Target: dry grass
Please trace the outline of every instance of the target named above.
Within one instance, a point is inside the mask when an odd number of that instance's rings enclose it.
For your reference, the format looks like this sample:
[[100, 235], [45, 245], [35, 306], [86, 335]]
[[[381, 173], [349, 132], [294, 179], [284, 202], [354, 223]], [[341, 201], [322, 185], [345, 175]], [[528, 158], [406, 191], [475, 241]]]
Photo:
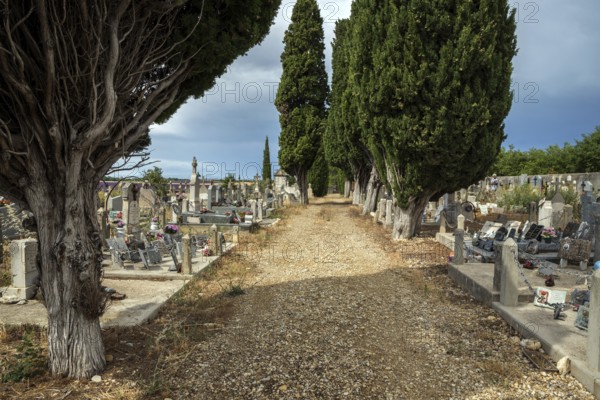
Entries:
[[[173, 373], [185, 373], [179, 370], [188, 358], [203, 342], [223, 329], [235, 311], [236, 303], [245, 299], [238, 296], [256, 284], [257, 267], [251, 256], [246, 250], [249, 245], [259, 249], [269, 243], [275, 230], [285, 229], [285, 219], [300, 212], [302, 208], [293, 206], [278, 215], [284, 219], [273, 228], [259, 229], [257, 233], [240, 232], [240, 246], [222, 257], [200, 276], [196, 277], [166, 303], [154, 321], [143, 325], [130, 328], [108, 328], [103, 333], [105, 347], [108, 364], [100, 383], [52, 378], [47, 372], [41, 375], [22, 382], [0, 385], [0, 399], [7, 399], [128, 399], [163, 399], [177, 393], [177, 388], [169, 387], [170, 377]], [[17, 346], [27, 332], [34, 332], [35, 346], [47, 355], [47, 343], [45, 330], [29, 325], [14, 327], [0, 325], [0, 374], [17, 359]], [[187, 233], [200, 234], [203, 230], [190, 229]]]

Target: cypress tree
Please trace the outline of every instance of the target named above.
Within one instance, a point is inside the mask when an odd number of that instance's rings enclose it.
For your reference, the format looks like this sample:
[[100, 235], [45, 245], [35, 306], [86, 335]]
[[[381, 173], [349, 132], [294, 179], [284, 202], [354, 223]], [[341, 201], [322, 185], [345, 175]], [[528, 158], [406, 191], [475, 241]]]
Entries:
[[327, 161], [325, 157], [323, 146], [322, 145], [319, 149], [317, 156], [313, 164], [308, 173], [308, 182], [312, 185], [313, 193], [316, 197], [322, 197], [326, 195], [328, 191], [329, 181], [329, 167]]
[[371, 156], [362, 139], [362, 133], [358, 118], [358, 88], [355, 84], [353, 76], [360, 72], [354, 71], [352, 76], [349, 68], [354, 46], [352, 32], [354, 18], [337, 20], [334, 33], [335, 37], [332, 43], [332, 61], [333, 73], [327, 124], [323, 139], [326, 158], [330, 164], [339, 168], [345, 173], [346, 179], [356, 182], [353, 203], [359, 204], [362, 193], [367, 193], [367, 186], [372, 165]]
[[[510, 109], [512, 98], [510, 90], [512, 59], [516, 53], [515, 23], [514, 14], [505, 1], [439, 0], [391, 0], [375, 7], [373, 1], [362, 1], [368, 6], [361, 9], [359, 20], [364, 31], [373, 35], [377, 40], [370, 39], [367, 33], [358, 34], [356, 38], [365, 38], [358, 50], [368, 50], [373, 68], [360, 77], [361, 126], [364, 130], [379, 173], [394, 196], [395, 210], [393, 238], [411, 238], [418, 229], [421, 214], [430, 197], [453, 191], [482, 179], [500, 150], [501, 144], [505, 137], [503, 121]], [[354, 67], [358, 70], [365, 69], [357, 57]]]
[[293, 9], [291, 21], [284, 38], [284, 51], [281, 56], [283, 71], [275, 101], [275, 105], [280, 114], [281, 132], [279, 138], [279, 163], [286, 172], [296, 176], [300, 190], [300, 203], [308, 204], [307, 189], [307, 173], [314, 161], [320, 146], [326, 112], [325, 107], [328, 90], [324, 59], [324, 35], [319, 8], [315, 0], [298, 0]]
[[263, 164], [262, 177], [265, 182], [268, 178], [270, 180], [272, 176], [271, 173], [271, 168], [270, 153], [269, 146], [268, 137], [267, 135], [265, 142], [265, 147], [263, 153]]

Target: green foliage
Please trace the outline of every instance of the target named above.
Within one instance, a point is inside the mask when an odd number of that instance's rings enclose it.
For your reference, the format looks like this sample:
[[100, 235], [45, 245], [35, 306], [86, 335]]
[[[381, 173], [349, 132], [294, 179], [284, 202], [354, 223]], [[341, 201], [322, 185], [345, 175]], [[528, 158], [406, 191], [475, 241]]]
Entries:
[[[507, 191], [503, 191], [499, 194], [498, 205], [510, 210], [521, 209], [527, 209], [531, 202], [539, 203], [539, 201], [543, 199], [550, 200], [555, 196], [556, 191], [554, 186], [550, 186], [545, 193], [542, 192], [538, 189], [534, 189], [533, 186], [525, 184], [525, 185], [516, 186], [513, 190]], [[573, 206], [573, 215], [580, 215], [581, 204], [580, 203], [579, 194], [575, 188], [569, 187], [567, 188], [560, 188], [559, 190], [564, 199], [566, 205], [569, 205]]]
[[311, 168], [308, 173], [308, 181], [312, 186], [314, 196], [318, 197], [322, 197], [327, 195], [329, 183], [329, 168], [327, 162], [325, 158], [323, 146], [322, 145], [319, 149], [317, 156]]
[[163, 177], [163, 170], [155, 165], [152, 169], [148, 169], [144, 172], [142, 176], [142, 180], [149, 182], [157, 195], [161, 198], [167, 195], [169, 188], [169, 183], [167, 179]]
[[329, 98], [330, 104], [326, 128], [324, 133], [323, 140], [326, 158], [329, 164], [338, 168], [343, 171], [348, 179], [352, 179], [364, 165], [370, 165], [368, 151], [361, 141], [361, 134], [356, 111], [356, 97], [353, 91], [354, 87], [350, 84], [349, 65], [351, 53], [351, 24], [349, 19], [342, 19], [337, 21], [334, 33], [335, 37], [332, 43], [332, 63], [333, 69], [331, 93]]
[[[179, 28], [175, 35], [170, 39], [173, 44], [177, 43], [182, 58], [195, 54], [193, 64], [190, 69], [189, 76], [172, 105], [165, 111], [156, 122], [160, 123], [166, 122], [189, 97], [199, 98], [209, 89], [214, 86], [216, 78], [222, 75], [231, 62], [257, 44], [266, 36], [275, 17], [280, 4], [280, 0], [252, 0], [230, 1], [220, 0], [207, 2], [203, 0], [193, 0], [185, 3], [184, 12], [180, 14], [177, 24]], [[189, 32], [195, 27], [194, 34], [188, 38]], [[198, 15], [202, 15], [202, 19], [198, 25]], [[172, 59], [173, 64], [177, 64], [178, 59]]]
[[522, 186], [517, 186], [512, 190], [503, 192], [498, 201], [498, 205], [507, 209], [523, 208], [527, 209], [531, 201], [538, 203], [545, 196], [537, 190], [534, 190], [532, 186], [528, 185], [520, 185]]
[[326, 114], [325, 107], [328, 89], [324, 58], [324, 38], [322, 20], [316, 0], [298, 0], [293, 9], [290, 25], [284, 36], [284, 51], [281, 56], [283, 70], [275, 101], [275, 105], [280, 114], [281, 132], [279, 138], [279, 163], [284, 170], [296, 176], [302, 191], [306, 195], [306, 173], [313, 163], [320, 145]]
[[229, 183], [230, 182], [235, 183], [236, 181], [235, 175], [234, 173], [230, 173], [226, 175], [226, 176], [223, 180], [222, 184], [224, 188], [228, 187]]
[[576, 168], [575, 172], [593, 172], [600, 171], [600, 125], [591, 134], [583, 135], [583, 139], [581, 141], [577, 141], [573, 151], [574, 152], [574, 156]]
[[[573, 216], [581, 216], [581, 209], [580, 194], [575, 187], [568, 187], [566, 188], [560, 188], [559, 190], [565, 202], [565, 205], [571, 205], [573, 208]], [[545, 198], [548, 200], [552, 200], [556, 192], [554, 186], [551, 186], [547, 191]]]
[[329, 168], [329, 186], [336, 189], [337, 193], [343, 194], [344, 192], [345, 183], [346, 179], [346, 175], [344, 171], [338, 168], [334, 167], [330, 165]]
[[14, 361], [9, 363], [6, 371], [2, 377], [2, 382], [18, 382], [43, 374], [47, 366], [47, 361], [45, 357], [34, 332], [24, 332], [21, 342], [16, 348], [17, 352]]
[[270, 156], [269, 144], [268, 140], [268, 136], [267, 135], [265, 142], [265, 146], [263, 154], [263, 162], [262, 179], [264, 180], [268, 179], [272, 179], [271, 163]]
[[[359, 101], [358, 113], [363, 141], [367, 146], [382, 180], [393, 192], [398, 205], [405, 210], [439, 192], [451, 192], [483, 178], [499, 152], [504, 136], [504, 120], [510, 109], [512, 98], [510, 89], [513, 57], [516, 53], [515, 23], [514, 15], [505, 1], [488, 2], [425, 0], [413, 0], [380, 2], [373, 0], [356, 0], [352, 6], [352, 51], [349, 67], [355, 94]], [[412, 237], [415, 227], [397, 227], [408, 231], [402, 236]]]
[[527, 151], [516, 150], [512, 144], [508, 149], [502, 148], [492, 167], [488, 170], [488, 174], [495, 173], [502, 176], [515, 176], [523, 174], [533, 175], [540, 174], [554, 174], [578, 172], [595, 172], [600, 170], [600, 125], [592, 133], [582, 135], [582, 140], [576, 141], [575, 145], [566, 143], [561, 147], [553, 144], [544, 150], [533, 148]]

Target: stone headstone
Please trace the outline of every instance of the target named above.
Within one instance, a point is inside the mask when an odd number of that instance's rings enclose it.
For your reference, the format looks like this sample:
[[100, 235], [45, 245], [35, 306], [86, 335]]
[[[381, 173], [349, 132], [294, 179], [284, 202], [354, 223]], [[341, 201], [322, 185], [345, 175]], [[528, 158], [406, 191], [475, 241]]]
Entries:
[[565, 200], [561, 193], [558, 190], [552, 199], [551, 204], [552, 209], [551, 226], [555, 227], [556, 229], [561, 228], [559, 229], [564, 229], [565, 225], [561, 226], [561, 223], [565, 205]]
[[140, 218], [139, 195], [139, 185], [132, 183], [126, 183], [123, 187], [122, 199], [123, 201], [123, 221], [125, 225], [125, 230], [127, 235], [132, 235], [137, 239], [141, 239]]
[[206, 194], [207, 198], [206, 207], [208, 210], [212, 210], [212, 204], [214, 200], [215, 196], [215, 189], [213, 185], [209, 185], [206, 189]]
[[552, 203], [548, 201], [545, 201], [542, 206], [539, 210], [538, 223], [538, 225], [543, 225], [549, 227], [554, 225], [552, 225], [553, 217], [553, 212]]
[[120, 196], [116, 196], [114, 197], [110, 197], [107, 202], [107, 209], [110, 211], [122, 211], [123, 205], [123, 198]]
[[261, 199], [259, 199], [257, 203], [257, 220], [260, 221], [263, 219], [263, 200]]
[[37, 288], [38, 273], [37, 266], [38, 241], [34, 239], [13, 240], [10, 245], [12, 284], [3, 292], [3, 297], [8, 298], [13, 298], [19, 300], [34, 298]]
[[182, 273], [187, 274], [192, 274], [192, 245], [190, 236], [187, 234], [182, 237]]
[[308, 188], [308, 198], [314, 198], [314, 194], [313, 192], [312, 185], [313, 184], [309, 183]]

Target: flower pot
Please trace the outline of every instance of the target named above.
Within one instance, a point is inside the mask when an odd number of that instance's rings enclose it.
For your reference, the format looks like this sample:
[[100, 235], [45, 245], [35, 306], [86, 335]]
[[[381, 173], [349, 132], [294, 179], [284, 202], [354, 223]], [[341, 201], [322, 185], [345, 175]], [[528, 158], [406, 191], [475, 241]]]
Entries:
[[545, 237], [547, 238], [543, 238], [543, 241], [546, 243], [550, 243], [552, 242], [552, 238], [550, 237]]

